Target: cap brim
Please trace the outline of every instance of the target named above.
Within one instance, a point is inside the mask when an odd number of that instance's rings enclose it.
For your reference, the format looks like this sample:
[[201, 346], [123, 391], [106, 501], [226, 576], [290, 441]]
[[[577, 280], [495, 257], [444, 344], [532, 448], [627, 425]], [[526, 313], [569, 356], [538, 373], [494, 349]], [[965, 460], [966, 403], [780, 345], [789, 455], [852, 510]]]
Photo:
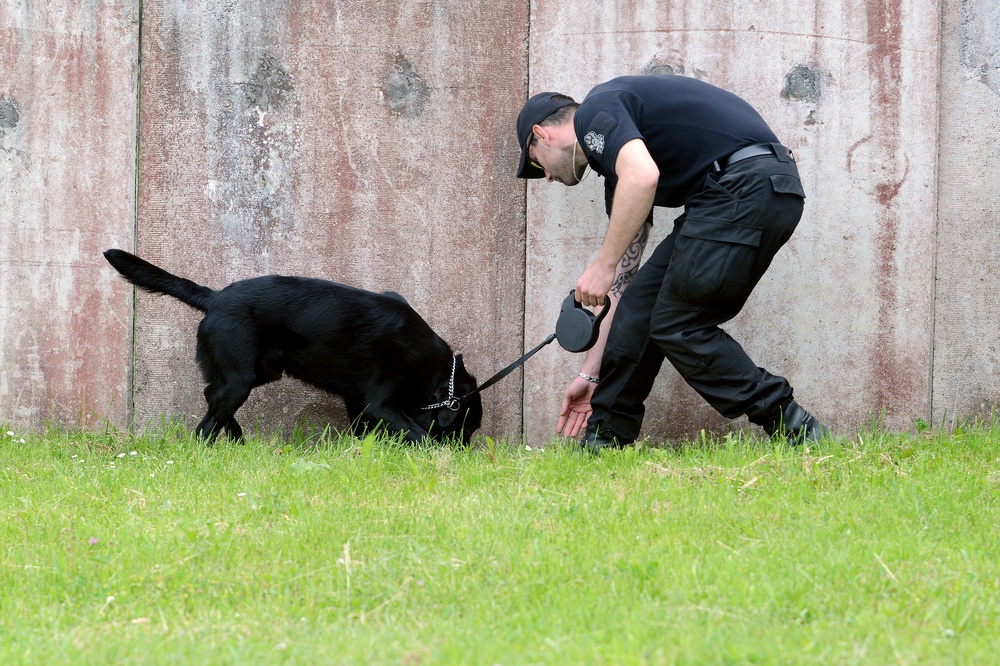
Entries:
[[544, 170], [538, 168], [531, 164], [526, 155], [527, 151], [526, 150], [522, 150], [519, 169], [517, 175], [518, 178], [533, 179], [545, 178], [545, 174]]
[[520, 161], [517, 176], [518, 178], [533, 179], [545, 178], [545, 172], [532, 164], [528, 157], [527, 138], [521, 147]]

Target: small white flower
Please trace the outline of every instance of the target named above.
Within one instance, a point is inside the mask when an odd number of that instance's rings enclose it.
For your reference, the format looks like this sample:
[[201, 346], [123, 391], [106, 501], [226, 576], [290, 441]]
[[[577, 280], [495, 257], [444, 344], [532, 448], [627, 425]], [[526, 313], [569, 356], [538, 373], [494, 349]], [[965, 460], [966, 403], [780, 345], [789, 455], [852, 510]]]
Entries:
[[130, 451], [129, 455], [132, 456], [133, 456], [137, 455], [137, 451]]
[[531, 451], [532, 449], [530, 445], [525, 445], [526, 452], [527, 451]]
[[119, 453], [117, 457], [120, 458], [126, 457], [124, 456], [127, 455], [123, 452], [121, 453]]
[[237, 497], [245, 497], [246, 495], [245, 491], [237, 494]]
[[7, 436], [13, 437], [15, 433], [12, 431], [7, 431]]
[[175, 464], [174, 463], [174, 461], [170, 460], [168, 460], [166, 464], [171, 465]]

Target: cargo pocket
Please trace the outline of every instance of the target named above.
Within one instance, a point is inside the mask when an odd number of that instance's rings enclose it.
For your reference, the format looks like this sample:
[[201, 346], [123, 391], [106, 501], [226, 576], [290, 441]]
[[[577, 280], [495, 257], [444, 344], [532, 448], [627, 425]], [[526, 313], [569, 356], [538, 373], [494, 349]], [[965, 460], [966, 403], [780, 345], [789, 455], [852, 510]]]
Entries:
[[774, 191], [779, 194], [793, 194], [805, 199], [805, 194], [800, 181], [796, 176], [784, 174], [773, 174], [770, 178]]
[[681, 229], [665, 282], [666, 289], [660, 295], [694, 304], [708, 306], [743, 302], [755, 284], [753, 273], [763, 228], [720, 221], [688, 218]]

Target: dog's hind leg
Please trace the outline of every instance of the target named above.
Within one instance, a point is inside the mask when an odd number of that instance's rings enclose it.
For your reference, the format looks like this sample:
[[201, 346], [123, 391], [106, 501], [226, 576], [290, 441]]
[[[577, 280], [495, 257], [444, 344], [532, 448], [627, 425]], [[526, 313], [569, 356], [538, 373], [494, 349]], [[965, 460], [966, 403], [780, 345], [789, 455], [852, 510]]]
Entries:
[[230, 417], [228, 421], [223, 424], [222, 428], [226, 433], [230, 440], [242, 442], [243, 436], [243, 430], [234, 417]]
[[220, 430], [225, 432], [229, 438], [235, 441], [242, 438], [242, 430], [235, 418], [234, 414], [249, 396], [251, 389], [249, 385], [229, 377], [224, 385], [210, 385], [206, 387], [204, 393], [208, 406], [208, 410], [196, 430], [199, 437], [211, 441], [216, 438]]
[[252, 326], [229, 313], [220, 314], [209, 313], [199, 325], [196, 357], [207, 385], [203, 391], [208, 407], [207, 412], [197, 428], [198, 436], [212, 442], [222, 430], [233, 440], [242, 438], [242, 430], [234, 417], [236, 411], [245, 403], [253, 387], [259, 385], [254, 368], [254, 360], [257, 354], [257, 346]]

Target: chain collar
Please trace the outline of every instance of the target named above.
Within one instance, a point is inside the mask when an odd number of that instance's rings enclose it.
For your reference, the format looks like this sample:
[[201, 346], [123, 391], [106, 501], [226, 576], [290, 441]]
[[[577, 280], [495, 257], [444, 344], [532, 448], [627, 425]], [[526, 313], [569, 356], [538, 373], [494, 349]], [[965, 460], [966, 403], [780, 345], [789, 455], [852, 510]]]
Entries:
[[451, 373], [448, 386], [448, 397], [443, 401], [426, 406], [421, 408], [421, 410], [431, 410], [446, 407], [453, 411], [459, 411], [461, 404], [461, 400], [455, 396], [454, 387], [455, 377], [457, 365], [457, 358], [454, 354]]

